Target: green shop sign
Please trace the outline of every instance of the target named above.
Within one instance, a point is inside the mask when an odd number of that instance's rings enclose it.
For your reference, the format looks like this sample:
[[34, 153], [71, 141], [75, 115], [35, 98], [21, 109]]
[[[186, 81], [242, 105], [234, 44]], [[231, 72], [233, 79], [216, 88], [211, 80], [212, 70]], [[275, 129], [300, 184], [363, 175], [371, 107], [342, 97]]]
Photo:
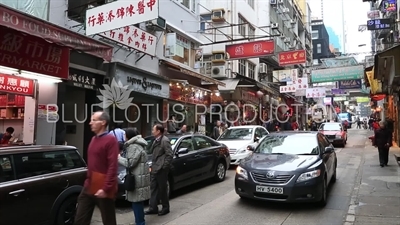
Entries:
[[311, 83], [317, 83], [332, 82], [346, 80], [362, 79], [364, 76], [364, 67], [361, 65], [357, 66], [342, 67], [325, 69], [317, 70], [313, 70], [311, 74]]

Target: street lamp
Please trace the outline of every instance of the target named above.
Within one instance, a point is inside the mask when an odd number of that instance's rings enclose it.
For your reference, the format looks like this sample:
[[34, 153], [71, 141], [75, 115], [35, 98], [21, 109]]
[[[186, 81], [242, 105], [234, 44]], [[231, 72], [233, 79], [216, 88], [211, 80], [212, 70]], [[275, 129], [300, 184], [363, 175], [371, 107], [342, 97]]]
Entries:
[[261, 126], [263, 120], [262, 119], [262, 99], [264, 95], [264, 93], [263, 92], [259, 90], [256, 94], [259, 99], [259, 121]]

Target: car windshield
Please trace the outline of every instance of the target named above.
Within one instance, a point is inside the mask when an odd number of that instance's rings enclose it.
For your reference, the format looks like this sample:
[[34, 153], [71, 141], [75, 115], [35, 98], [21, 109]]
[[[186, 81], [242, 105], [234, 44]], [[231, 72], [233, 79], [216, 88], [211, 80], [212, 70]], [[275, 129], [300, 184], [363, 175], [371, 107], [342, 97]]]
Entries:
[[235, 128], [233, 129], [229, 129], [224, 132], [220, 137], [218, 140], [251, 140], [252, 138], [253, 129], [251, 128]]
[[[154, 137], [150, 136], [151, 137], [146, 137], [145, 140], [146, 140], [148, 144], [146, 148], [146, 150], [147, 154], [151, 155], [153, 149], [151, 148], [154, 140], [155, 140]], [[177, 137], [168, 137], [170, 140], [171, 146], [173, 150], [178, 139]]]
[[306, 155], [310, 154], [311, 155], [315, 155], [319, 154], [317, 140], [315, 136], [311, 135], [267, 135], [255, 149], [255, 153], [268, 154], [287, 154]]
[[341, 129], [340, 125], [335, 123], [327, 123], [325, 124], [321, 124], [320, 129], [320, 130], [325, 131], [340, 131]]

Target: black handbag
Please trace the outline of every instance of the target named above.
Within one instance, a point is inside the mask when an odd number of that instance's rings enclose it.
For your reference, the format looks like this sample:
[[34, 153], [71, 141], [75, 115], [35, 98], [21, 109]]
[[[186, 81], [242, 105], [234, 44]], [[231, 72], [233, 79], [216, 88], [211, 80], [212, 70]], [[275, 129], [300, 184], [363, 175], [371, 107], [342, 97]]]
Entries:
[[[125, 176], [123, 185], [125, 190], [128, 191], [134, 191], [135, 189], [136, 182], [135, 181], [135, 176], [131, 174], [131, 167], [128, 167], [126, 170], [126, 174]], [[127, 159], [128, 161], [128, 166], [129, 164], [129, 159]]]

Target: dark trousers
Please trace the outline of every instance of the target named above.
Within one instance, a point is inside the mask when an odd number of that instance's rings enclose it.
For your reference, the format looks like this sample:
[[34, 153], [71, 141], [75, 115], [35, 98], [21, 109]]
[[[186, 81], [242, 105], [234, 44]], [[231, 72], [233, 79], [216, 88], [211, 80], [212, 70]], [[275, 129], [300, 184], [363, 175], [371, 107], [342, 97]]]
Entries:
[[93, 212], [96, 206], [98, 207], [101, 213], [102, 221], [104, 225], [117, 225], [116, 218], [115, 206], [115, 202], [113, 199], [105, 198], [97, 198], [82, 191], [78, 198], [77, 214], [76, 212], [74, 225], [90, 225], [91, 223]]
[[145, 225], [145, 219], [144, 206], [143, 202], [132, 202], [132, 209], [134, 214], [135, 220], [135, 224], [138, 225]]
[[389, 156], [389, 151], [390, 147], [386, 147], [384, 146], [382, 147], [378, 147], [379, 157], [379, 161], [381, 165], [385, 165], [388, 164]]
[[151, 191], [151, 195], [150, 199], [149, 204], [150, 211], [158, 211], [158, 204], [160, 200], [161, 202], [163, 211], [164, 210], [169, 210], [170, 205], [169, 204], [169, 198], [167, 192], [168, 170], [161, 169], [157, 174], [151, 174], [151, 182], [150, 187]]

